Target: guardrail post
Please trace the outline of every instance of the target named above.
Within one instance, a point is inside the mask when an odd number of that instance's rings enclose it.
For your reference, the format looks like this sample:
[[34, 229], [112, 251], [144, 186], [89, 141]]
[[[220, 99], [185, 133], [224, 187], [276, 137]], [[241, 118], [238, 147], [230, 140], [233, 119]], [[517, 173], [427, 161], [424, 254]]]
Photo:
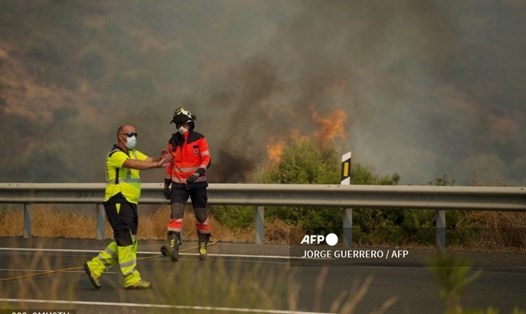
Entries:
[[256, 239], [255, 240], [256, 244], [263, 244], [264, 242], [264, 206], [256, 206], [256, 213], [255, 222], [256, 236], [255, 234]]
[[352, 219], [353, 209], [351, 208], [346, 208], [345, 210], [344, 208], [343, 219], [343, 237], [344, 245], [348, 247], [352, 247], [352, 230], [353, 224]]
[[26, 238], [31, 238], [32, 236], [32, 222], [30, 205], [26, 203], [24, 203], [24, 220], [23, 237]]
[[446, 214], [445, 210], [436, 210], [436, 243], [437, 249], [441, 250], [439, 251], [444, 251], [446, 246]]
[[97, 204], [97, 240], [101, 240], [105, 239], [105, 213], [104, 208], [102, 204]]

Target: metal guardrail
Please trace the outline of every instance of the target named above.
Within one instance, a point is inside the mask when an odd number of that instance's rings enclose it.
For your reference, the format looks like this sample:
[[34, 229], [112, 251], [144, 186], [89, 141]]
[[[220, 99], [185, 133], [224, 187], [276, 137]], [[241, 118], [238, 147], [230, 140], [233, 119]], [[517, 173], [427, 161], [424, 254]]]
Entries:
[[[344, 230], [344, 239], [348, 244], [352, 243], [352, 209], [359, 208], [398, 209], [436, 209], [436, 241], [439, 248], [445, 248], [445, 210], [484, 210], [507, 211], [526, 211], [526, 187], [484, 187], [450, 186], [346, 185], [262, 184], [210, 184], [208, 190], [209, 204], [214, 205], [253, 205], [256, 209], [256, 243], [264, 243], [264, 206], [340, 207], [345, 208], [343, 220]], [[24, 238], [31, 238], [31, 214], [29, 205], [46, 203], [97, 204], [97, 239], [103, 239], [105, 214], [101, 204], [103, 200], [105, 184], [101, 183], [0, 183], [0, 203], [24, 204]], [[140, 204], [169, 204], [162, 195], [162, 183], [143, 183]]]

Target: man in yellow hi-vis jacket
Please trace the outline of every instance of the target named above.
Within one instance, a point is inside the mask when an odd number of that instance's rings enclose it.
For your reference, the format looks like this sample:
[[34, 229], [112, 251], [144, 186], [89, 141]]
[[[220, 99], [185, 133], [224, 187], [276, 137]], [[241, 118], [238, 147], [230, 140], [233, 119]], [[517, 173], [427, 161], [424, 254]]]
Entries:
[[118, 128], [117, 135], [117, 144], [111, 149], [106, 158], [106, 184], [104, 206], [107, 218], [114, 232], [114, 240], [94, 258], [84, 264], [84, 269], [93, 285], [97, 290], [101, 288], [100, 278], [107, 268], [118, 264], [124, 279], [124, 288], [129, 289], [147, 289], [151, 287], [151, 283], [142, 279], [140, 274], [136, 269], [136, 261], [137, 245], [136, 236], [138, 224], [137, 206], [141, 191], [140, 170], [165, 167], [172, 161], [171, 155], [163, 151], [160, 157], [154, 158], [148, 156], [135, 149], [137, 142], [137, 133], [133, 125], [123, 125]]

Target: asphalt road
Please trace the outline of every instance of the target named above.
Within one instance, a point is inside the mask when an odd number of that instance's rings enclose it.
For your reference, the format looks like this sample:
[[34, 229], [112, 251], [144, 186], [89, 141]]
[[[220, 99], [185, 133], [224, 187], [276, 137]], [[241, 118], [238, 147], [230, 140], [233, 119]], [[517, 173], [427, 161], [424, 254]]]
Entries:
[[[40, 239], [0, 238], [0, 309], [31, 310], [78, 313], [269, 313], [324, 312], [339, 313], [351, 309], [356, 313], [444, 313], [444, 304], [439, 295], [439, 291], [425, 262], [437, 252], [433, 250], [383, 248], [381, 253], [391, 258], [374, 259], [369, 256], [347, 263], [335, 265], [318, 260], [313, 264], [305, 264], [302, 259], [291, 260], [291, 249], [287, 246], [221, 243], [211, 244], [209, 260], [199, 261], [196, 255], [196, 243], [185, 242], [182, 248], [182, 256], [180, 262], [172, 263], [157, 253], [162, 241], [139, 241], [138, 268], [144, 278], [152, 282], [154, 288], [146, 291], [126, 290], [122, 289], [122, 277], [117, 268], [110, 269], [103, 277], [101, 290], [92, 287], [82, 268], [83, 263], [103, 249], [109, 241], [62, 239]], [[486, 309], [491, 306], [503, 313], [510, 313], [516, 306], [526, 311], [526, 257], [522, 254], [454, 252], [457, 256], [468, 257], [474, 264], [474, 269], [481, 271], [480, 276], [467, 287], [460, 303], [466, 308]], [[0, 310], [0, 314], [12, 312]]]

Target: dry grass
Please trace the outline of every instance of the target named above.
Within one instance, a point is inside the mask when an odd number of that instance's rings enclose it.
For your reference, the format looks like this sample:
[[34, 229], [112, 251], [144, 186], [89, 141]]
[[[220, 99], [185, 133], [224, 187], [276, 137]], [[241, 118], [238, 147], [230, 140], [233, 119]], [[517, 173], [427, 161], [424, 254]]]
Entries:
[[490, 249], [496, 249], [504, 247], [502, 246], [525, 249], [523, 248], [526, 243], [526, 212], [490, 212], [478, 211], [469, 213], [469, 219], [476, 224], [479, 231], [479, 237], [473, 241], [474, 245]]
[[[82, 238], [95, 239], [97, 234], [96, 225], [96, 208], [90, 209], [84, 209], [58, 208], [51, 205], [31, 205], [32, 227], [32, 236], [37, 237], [62, 238]], [[138, 239], [164, 239], [166, 235], [166, 226], [170, 213], [170, 205], [165, 205], [149, 210], [141, 211], [141, 205], [139, 205], [139, 222]], [[223, 226], [211, 216], [210, 219], [212, 236], [215, 240], [227, 242], [250, 243], [255, 242], [255, 226], [241, 229], [233, 229]], [[23, 235], [23, 208], [12, 208], [0, 211], [0, 237], [19, 237]], [[291, 227], [280, 221], [266, 222], [265, 231], [265, 241], [269, 243], [287, 244], [291, 231], [299, 232], [297, 228]], [[191, 206], [187, 206], [185, 213], [183, 236], [189, 240], [197, 240], [195, 225], [195, 218]], [[109, 239], [113, 238], [113, 232], [107, 220], [105, 226], [105, 238]]]
[[12, 237], [21, 236], [23, 233], [23, 210], [21, 209], [19, 210], [14, 209], [10, 210], [0, 210], [0, 236], [8, 237]]
[[[32, 235], [36, 237], [63, 238], [81, 238], [96, 239], [96, 206], [80, 209], [54, 206], [50, 205], [31, 205], [32, 225]], [[469, 213], [470, 225], [476, 224], [479, 232], [476, 237], [470, 238], [470, 242], [462, 245], [467, 248], [471, 247], [493, 249], [510, 248], [523, 248], [526, 241], [526, 213], [520, 212], [488, 212], [474, 211]], [[170, 213], [170, 205], [165, 205], [157, 207], [139, 205], [139, 230], [137, 235], [139, 239], [164, 239], [166, 235], [166, 226]], [[305, 235], [301, 225], [290, 225], [278, 220], [272, 220], [268, 219], [265, 223], [265, 242], [271, 244], [288, 244], [296, 241]], [[251, 243], [255, 242], [255, 225], [241, 229], [232, 229], [222, 225], [210, 215], [211, 229], [214, 240], [226, 242]], [[23, 235], [23, 213], [22, 206], [8, 208], [0, 208], [0, 237], [18, 237]], [[195, 225], [195, 218], [191, 206], [186, 206], [183, 235], [186, 240], [197, 240]], [[110, 240], [113, 236], [113, 231], [106, 220], [105, 227], [105, 237]]]

